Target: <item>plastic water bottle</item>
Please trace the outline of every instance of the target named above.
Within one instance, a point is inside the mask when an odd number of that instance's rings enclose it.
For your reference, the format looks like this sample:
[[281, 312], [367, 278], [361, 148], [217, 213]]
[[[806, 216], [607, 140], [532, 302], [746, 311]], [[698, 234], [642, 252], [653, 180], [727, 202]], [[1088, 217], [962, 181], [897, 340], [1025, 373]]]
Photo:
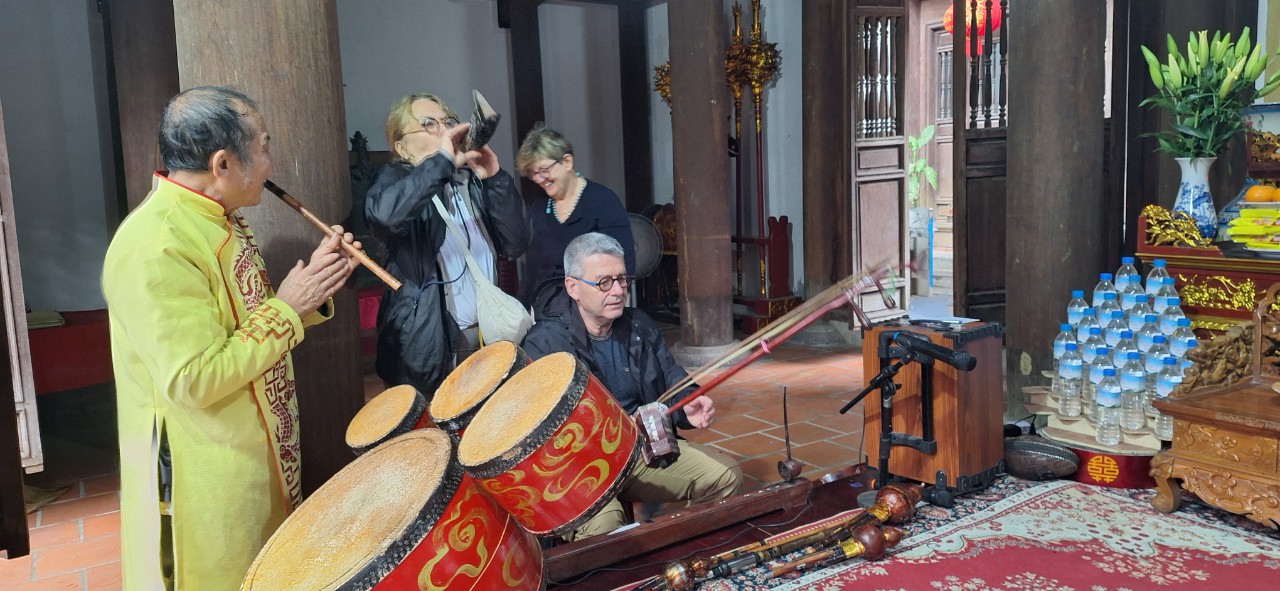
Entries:
[[1093, 290], [1091, 304], [1095, 308], [1100, 308], [1106, 293], [1118, 294], [1116, 287], [1112, 281], [1112, 273], [1099, 273], [1099, 281]]
[[[1162, 363], [1163, 368], [1158, 378], [1154, 397], [1159, 400], [1165, 400], [1177, 386], [1182, 383], [1183, 373], [1176, 360], [1173, 356], [1167, 356]], [[1173, 424], [1172, 417], [1160, 412], [1154, 406], [1151, 410], [1154, 417], [1154, 432], [1158, 439], [1165, 440], [1172, 440]]]
[[1060, 384], [1059, 405], [1061, 414], [1066, 417], [1078, 417], [1081, 413], [1081, 381], [1083, 361], [1078, 352], [1078, 345], [1073, 342], [1067, 344], [1059, 365], [1059, 380]]
[[1118, 303], [1118, 294], [1109, 292], [1104, 294], [1102, 305], [1094, 305], [1095, 313], [1098, 318], [1104, 319], [1109, 318], [1112, 311], [1117, 311], [1123, 314], [1123, 310]]
[[1170, 277], [1166, 267], [1166, 261], [1163, 259], [1154, 259], [1152, 262], [1152, 267], [1146, 278], [1145, 291], [1150, 295], [1155, 295], [1163, 285], [1163, 280]]
[[1113, 369], [1115, 368], [1111, 360], [1108, 347], [1097, 347], [1095, 353], [1093, 361], [1087, 365], [1088, 375], [1088, 382], [1082, 384], [1083, 388], [1081, 397], [1082, 401], [1082, 410], [1092, 404], [1099, 384], [1104, 376], [1105, 370], [1109, 368]]
[[1141, 278], [1134, 264], [1134, 257], [1121, 257], [1121, 264], [1114, 275], [1114, 283], [1117, 291], [1121, 291], [1128, 285], [1132, 283], [1137, 284], [1140, 291], [1142, 290], [1141, 282]]
[[1115, 347], [1120, 340], [1122, 331], [1129, 330], [1128, 325], [1124, 318], [1124, 313], [1119, 310], [1114, 310], [1110, 312], [1110, 319], [1103, 331], [1103, 340], [1108, 347]]
[[1084, 312], [1089, 306], [1083, 299], [1084, 295], [1083, 290], [1072, 290], [1070, 299], [1067, 305], [1067, 316], [1068, 322], [1073, 328], [1078, 326]]
[[1123, 367], [1127, 361], [1129, 352], [1139, 352], [1132, 331], [1126, 329], [1121, 332], [1121, 339], [1112, 349], [1112, 362], [1117, 367]]
[[1154, 337], [1160, 334], [1156, 322], [1156, 316], [1153, 314], [1147, 314], [1141, 327], [1135, 334], [1135, 338], [1138, 350], [1144, 354], [1150, 349], [1154, 342]]
[[1120, 305], [1127, 315], [1136, 304], [1138, 295], [1145, 295], [1140, 283], [1136, 281], [1119, 288]]
[[1141, 413], [1145, 401], [1146, 377], [1146, 372], [1142, 363], [1140, 354], [1136, 352], [1128, 352], [1126, 361], [1118, 369], [1119, 375], [1118, 380], [1123, 392], [1132, 392], [1137, 404], [1138, 412]]
[[1154, 313], [1161, 314], [1168, 305], [1168, 298], [1180, 297], [1175, 287], [1175, 281], [1173, 277], [1165, 277], [1160, 288], [1155, 294], [1153, 304]]
[[1143, 357], [1143, 368], [1146, 373], [1144, 395], [1144, 405], [1149, 407], [1154, 394], [1157, 378], [1163, 367], [1164, 358], [1171, 355], [1166, 343], [1166, 338], [1162, 335], [1156, 335], [1153, 340], [1153, 345]]
[[1095, 439], [1100, 445], [1111, 446], [1119, 444], [1121, 440], [1120, 411], [1121, 401], [1123, 394], [1123, 386], [1117, 381], [1114, 368], [1104, 371], [1104, 376], [1099, 385], [1096, 395], [1096, 407], [1095, 411], [1096, 429]]
[[1186, 318], [1180, 306], [1180, 298], [1176, 297], [1168, 298], [1168, 305], [1164, 312], [1159, 316], [1158, 327], [1161, 333], [1167, 336], [1171, 336], [1177, 329], [1179, 319]]
[[1065, 345], [1069, 342], [1076, 342], [1075, 334], [1070, 325], [1063, 322], [1060, 326], [1060, 332], [1057, 334], [1052, 343], [1052, 349], [1054, 366], [1053, 368], [1055, 379], [1057, 374], [1058, 367], [1058, 363], [1065, 351]]
[[1177, 328], [1169, 338], [1169, 343], [1170, 353], [1180, 360], [1186, 357], [1187, 352], [1198, 344], [1197, 338], [1190, 328], [1190, 319], [1184, 317], [1177, 320]]
[[1128, 312], [1127, 316], [1130, 328], [1136, 332], [1139, 331], [1145, 320], [1145, 317], [1149, 314], [1155, 314], [1149, 303], [1150, 296], [1144, 294], [1140, 294], [1135, 297], [1136, 303]]
[[1087, 340], [1089, 333], [1089, 329], [1094, 328], [1101, 328], [1093, 308], [1091, 307], [1086, 307], [1076, 327], [1077, 342], [1082, 343]]
[[1122, 386], [1120, 421], [1121, 428], [1128, 431], [1141, 430], [1145, 425], [1146, 417], [1145, 413], [1146, 389], [1134, 390], [1128, 389]]

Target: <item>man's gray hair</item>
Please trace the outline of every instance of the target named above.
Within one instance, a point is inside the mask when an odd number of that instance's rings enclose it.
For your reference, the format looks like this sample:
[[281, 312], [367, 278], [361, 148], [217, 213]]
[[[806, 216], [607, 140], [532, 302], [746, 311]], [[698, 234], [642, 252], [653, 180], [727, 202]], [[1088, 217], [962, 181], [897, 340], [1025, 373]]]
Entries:
[[228, 149], [244, 164], [251, 163], [251, 145], [255, 132], [246, 116], [259, 110], [257, 104], [245, 94], [225, 87], [203, 86], [189, 89], [173, 97], [165, 107], [158, 133], [160, 153], [163, 164], [170, 171], [207, 171], [209, 157], [219, 150]]
[[595, 232], [591, 232], [579, 236], [571, 241], [566, 247], [563, 262], [566, 275], [570, 276], [581, 277], [583, 270], [583, 262], [587, 257], [598, 254], [605, 254], [624, 259], [624, 252], [622, 247], [616, 239], [606, 234]]

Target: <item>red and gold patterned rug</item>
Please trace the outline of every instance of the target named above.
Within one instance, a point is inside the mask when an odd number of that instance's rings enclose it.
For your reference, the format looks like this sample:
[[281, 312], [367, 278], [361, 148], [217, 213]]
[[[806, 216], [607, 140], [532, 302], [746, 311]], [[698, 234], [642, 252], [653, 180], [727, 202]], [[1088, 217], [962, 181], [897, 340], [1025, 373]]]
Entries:
[[952, 509], [921, 505], [914, 520], [904, 526], [910, 535], [884, 561], [867, 562], [857, 559], [807, 573], [770, 579], [767, 568], [754, 568], [729, 579], [703, 582], [700, 591], [803, 590], [950, 591], [998, 590], [1119, 591], [1229, 588], [1235, 591], [1251, 589], [1275, 590], [1280, 576], [1280, 536], [1277, 531], [1210, 507], [1194, 504], [1168, 515], [1156, 512], [1148, 502], [1155, 491], [1100, 488], [1069, 481], [1037, 483], [1004, 476], [986, 490], [959, 498]]

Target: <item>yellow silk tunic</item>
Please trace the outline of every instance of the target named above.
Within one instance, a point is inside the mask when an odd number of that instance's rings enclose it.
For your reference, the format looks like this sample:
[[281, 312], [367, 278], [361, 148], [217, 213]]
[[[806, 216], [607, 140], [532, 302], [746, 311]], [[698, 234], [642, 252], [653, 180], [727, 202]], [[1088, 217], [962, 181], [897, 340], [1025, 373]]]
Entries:
[[[303, 326], [326, 319], [320, 313], [303, 320], [272, 291], [251, 232], [239, 213], [225, 213], [220, 202], [156, 174], [150, 196], [121, 224], [108, 249], [103, 272], [103, 288], [108, 307], [117, 396], [121, 463], [121, 534], [124, 588], [133, 591], [166, 589], [237, 589], [257, 552], [300, 499], [300, 460], [297, 405], [289, 351], [303, 339]], [[161, 566], [161, 527], [157, 461], [159, 433], [167, 433], [173, 468], [172, 505], [174, 581], [165, 581]]]

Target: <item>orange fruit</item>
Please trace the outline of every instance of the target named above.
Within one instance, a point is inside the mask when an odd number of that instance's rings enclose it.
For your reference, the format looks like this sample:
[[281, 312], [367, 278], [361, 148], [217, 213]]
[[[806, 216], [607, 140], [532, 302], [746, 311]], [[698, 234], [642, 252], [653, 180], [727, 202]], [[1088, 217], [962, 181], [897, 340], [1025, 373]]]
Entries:
[[1245, 191], [1244, 200], [1247, 202], [1267, 202], [1275, 200], [1277, 197], [1275, 188], [1268, 185], [1259, 184], [1251, 186]]

